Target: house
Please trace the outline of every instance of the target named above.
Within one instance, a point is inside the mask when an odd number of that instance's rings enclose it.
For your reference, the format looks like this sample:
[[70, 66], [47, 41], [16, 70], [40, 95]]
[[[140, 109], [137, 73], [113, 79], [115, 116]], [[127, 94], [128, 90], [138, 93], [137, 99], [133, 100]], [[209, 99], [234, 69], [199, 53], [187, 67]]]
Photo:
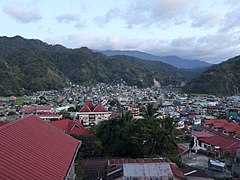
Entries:
[[239, 145], [240, 141], [236, 140], [237, 139], [222, 136], [210, 134], [206, 132], [194, 132], [192, 133], [194, 140], [194, 144], [192, 148], [195, 152], [199, 152], [197, 151], [202, 150], [208, 152], [216, 153], [220, 156], [225, 154], [223, 153], [229, 153], [233, 155], [234, 156], [236, 155], [237, 149]]
[[87, 100], [83, 106], [78, 113], [79, 117], [79, 120], [83, 123], [81, 124], [88, 125], [93, 125], [97, 124], [102, 121], [107, 120], [108, 120], [111, 114], [111, 113], [106, 110], [103, 105], [99, 103], [97, 104], [92, 104], [94, 103], [90, 100]]
[[75, 174], [74, 161], [81, 144], [81, 142], [64, 133], [50, 124], [45, 122], [36, 116], [34, 115], [29, 115], [17, 120], [6, 124], [0, 127], [0, 179], [38, 179], [47, 180], [62, 179], [69, 180], [75, 179]]
[[210, 133], [217, 135], [224, 136], [237, 139], [238, 140], [240, 140], [240, 127], [237, 123], [233, 122], [229, 122], [225, 119], [219, 119], [217, 120], [204, 120], [202, 126], [203, 130]]
[[42, 113], [37, 116], [39, 117], [45, 121], [48, 122], [62, 119], [63, 117], [63, 115], [59, 113]]
[[51, 106], [24, 106], [18, 109], [18, 110], [21, 114], [25, 115], [30, 114], [35, 114], [48, 113], [52, 113], [53, 111], [53, 107]]
[[75, 120], [65, 119], [67, 120], [62, 120], [54, 121], [50, 122], [50, 124], [62, 130], [64, 133], [76, 135], [89, 135], [92, 133], [89, 130], [84, 127], [83, 126], [79, 121], [80, 120]]
[[137, 116], [141, 115], [140, 114], [140, 109], [138, 107], [137, 108], [135, 104], [126, 104], [125, 107], [126, 110], [131, 111], [134, 117]]
[[209, 146], [210, 146], [210, 145], [202, 143], [203, 142], [199, 142], [199, 138], [205, 138], [212, 137], [213, 135], [206, 132], [193, 131], [192, 133], [193, 141], [193, 146], [192, 148], [197, 154], [198, 150], [203, 150], [207, 151]]
[[177, 179], [179, 180], [186, 179], [182, 172], [177, 166], [176, 164], [171, 162], [169, 159], [165, 158], [140, 158], [138, 159], [116, 159], [108, 160], [107, 175], [106, 179], [112, 180], [131, 179], [154, 179], [158, 180], [165, 179]]

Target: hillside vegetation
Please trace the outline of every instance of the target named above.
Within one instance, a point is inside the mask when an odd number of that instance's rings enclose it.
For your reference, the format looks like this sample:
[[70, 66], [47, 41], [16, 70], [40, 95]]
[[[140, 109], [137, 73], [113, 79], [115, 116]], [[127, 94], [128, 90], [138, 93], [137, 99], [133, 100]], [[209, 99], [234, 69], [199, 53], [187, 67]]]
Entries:
[[239, 94], [240, 90], [240, 56], [236, 56], [236, 57], [230, 59], [217, 65], [216, 65], [204, 72], [198, 77], [192, 80], [184, 89], [185, 92], [193, 93], [197, 93], [212, 94], [222, 96], [227, 96], [237, 94]]
[[13, 95], [20, 95], [32, 91], [56, 89], [62, 88], [67, 86], [71, 83], [83, 85], [90, 85], [98, 82], [107, 83], [117, 83], [123, 80], [129, 85], [135, 85], [139, 87], [153, 86], [153, 79], [158, 80], [163, 85], [179, 85], [182, 81], [186, 79], [178, 69], [173, 66], [160, 62], [149, 62], [136, 58], [126, 56], [116, 57], [108, 57], [101, 53], [92, 51], [85, 47], [77, 49], [69, 49], [59, 45], [49, 45], [39, 40], [30, 39], [25, 39], [19, 36], [11, 37], [0, 37], [0, 71], [1, 77], [0, 92], [0, 96]]

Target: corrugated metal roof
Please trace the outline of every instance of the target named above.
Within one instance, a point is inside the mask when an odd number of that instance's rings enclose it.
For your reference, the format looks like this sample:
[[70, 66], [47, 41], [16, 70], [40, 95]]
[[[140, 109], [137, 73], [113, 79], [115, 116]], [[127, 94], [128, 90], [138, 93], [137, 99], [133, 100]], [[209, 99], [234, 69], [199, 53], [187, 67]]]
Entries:
[[115, 165], [119, 164], [130, 163], [161, 163], [165, 162], [170, 163], [172, 162], [168, 159], [166, 158], [138, 158], [136, 159], [115, 159], [109, 160], [108, 164], [110, 165], [111, 163], [111, 165], [115, 164]]
[[0, 179], [40, 179], [48, 180], [60, 179], [64, 179], [74, 156], [79, 145], [79, 141], [65, 134], [60, 130], [45, 122], [39, 118], [33, 115], [30, 115], [23, 118], [13, 122], [7, 124], [0, 127]]
[[[108, 161], [108, 168], [107, 172], [108, 174], [108, 179], [113, 179], [120, 178], [130, 180], [134, 180], [136, 179], [141, 180], [152, 179], [150, 180], [167, 179], [175, 179], [182, 180], [186, 179], [182, 172], [177, 166], [176, 164], [171, 162], [168, 158], [163, 157], [161, 158], [149, 158], [127, 159], [113, 159]], [[119, 169], [123, 169], [120, 172]]]
[[162, 178], [166, 179], [173, 178], [173, 174], [169, 163], [125, 163], [127, 164], [123, 164], [123, 174], [124, 178], [146, 178], [154, 178], [159, 177], [157, 178]]

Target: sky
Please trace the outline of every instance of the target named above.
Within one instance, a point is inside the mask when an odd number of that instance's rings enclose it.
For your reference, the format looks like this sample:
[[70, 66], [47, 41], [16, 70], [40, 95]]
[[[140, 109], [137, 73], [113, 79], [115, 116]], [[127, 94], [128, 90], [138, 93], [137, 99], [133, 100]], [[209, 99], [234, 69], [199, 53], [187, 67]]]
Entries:
[[39, 39], [50, 44], [60, 44], [69, 48], [79, 48], [85, 46], [91, 49], [98, 50], [137, 50], [161, 56], [174, 55], [188, 59], [197, 59], [213, 63], [218, 63], [240, 54], [240, 0], [103, 0], [6, 0], [0, 0], [0, 36], [5, 36], [12, 37], [18, 35], [30, 39]]

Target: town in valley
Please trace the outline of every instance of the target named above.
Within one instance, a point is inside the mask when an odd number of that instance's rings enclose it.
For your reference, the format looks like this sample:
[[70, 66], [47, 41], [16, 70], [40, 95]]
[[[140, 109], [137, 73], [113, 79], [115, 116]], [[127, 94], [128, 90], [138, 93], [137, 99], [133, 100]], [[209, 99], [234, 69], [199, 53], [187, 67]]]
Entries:
[[[149, 168], [162, 169], [163, 167], [165, 173], [161, 173], [162, 177], [185, 179], [196, 177], [206, 178], [208, 179], [215, 178], [219, 179], [230, 178], [239, 176], [240, 158], [240, 151], [239, 147], [240, 137], [240, 96], [231, 96], [224, 98], [211, 95], [185, 94], [179, 92], [178, 88], [172, 86], [161, 88], [158, 84], [148, 88], [139, 88], [135, 86], [127, 86], [124, 82], [120, 84], [112, 85], [101, 83], [94, 86], [87, 87], [76, 85], [60, 90], [38, 91], [31, 94], [20, 97], [2, 97], [0, 100], [1, 115], [0, 120], [1, 127], [4, 132], [4, 127], [12, 127], [14, 132], [28, 121], [32, 123], [31, 128], [37, 128], [38, 121], [49, 126], [73, 137], [80, 140], [81, 144], [78, 153], [75, 157], [75, 163], [68, 177], [89, 178], [103, 178], [112, 179], [127, 176], [132, 173], [137, 173], [133, 176], [140, 176], [136, 171], [140, 168], [144, 167], [144, 171]], [[139, 136], [142, 142], [141, 146], [148, 149], [142, 154], [134, 154], [134, 152], [128, 156], [123, 152], [117, 152], [120, 150], [106, 152], [105, 146], [109, 146], [98, 132], [104, 126], [112, 126], [101, 130], [106, 131], [111, 130], [113, 134], [109, 133], [104, 134], [110, 136], [114, 135], [116, 139], [107, 138], [107, 141], [116, 141], [120, 137], [116, 137], [121, 131], [115, 130], [113, 125], [129, 133], [125, 127], [127, 124], [140, 122], [149, 121], [146, 126], [150, 123], [159, 124], [157, 129], [161, 129], [165, 128], [161, 121], [166, 121], [170, 121], [172, 129], [170, 134], [174, 136], [172, 140], [176, 143], [177, 151], [174, 157], [166, 155], [161, 157], [157, 150], [153, 153], [149, 153], [149, 149], [153, 148], [151, 143], [146, 146], [148, 140], [152, 140], [156, 134], [151, 132], [146, 132], [150, 139], [143, 136]], [[165, 141], [154, 139], [157, 143], [165, 143]], [[126, 134], [127, 138], [131, 138], [132, 134]], [[107, 142], [114, 144], [123, 142]], [[31, 136], [35, 137], [35, 130]], [[125, 168], [133, 170], [128, 172]], [[155, 131], [149, 126], [149, 130]], [[135, 131], [138, 132], [137, 125]], [[20, 124], [15, 127], [14, 124]], [[9, 133], [7, 130], [5, 136]], [[118, 148], [126, 148], [123, 146]], [[174, 170], [173, 166], [177, 166]], [[158, 144], [157, 147], [162, 145]]]

